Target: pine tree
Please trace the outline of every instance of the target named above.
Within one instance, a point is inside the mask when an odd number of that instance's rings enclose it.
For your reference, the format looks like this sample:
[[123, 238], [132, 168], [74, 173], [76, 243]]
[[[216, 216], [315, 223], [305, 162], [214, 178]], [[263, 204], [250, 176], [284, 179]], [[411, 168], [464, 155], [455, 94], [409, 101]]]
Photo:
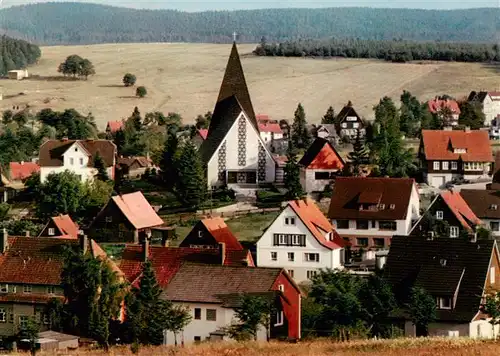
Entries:
[[311, 136], [307, 128], [307, 124], [305, 112], [303, 106], [299, 103], [297, 108], [294, 114], [294, 121], [292, 125], [292, 130], [291, 137], [293, 145], [297, 148], [308, 148], [311, 142]]
[[177, 181], [178, 175], [177, 168], [175, 162], [177, 156], [179, 152], [179, 141], [175, 131], [168, 131], [166, 141], [165, 143], [161, 162], [160, 163], [161, 172], [160, 174], [165, 185], [166, 185], [167, 189], [172, 190], [175, 186]]
[[200, 206], [205, 196], [206, 187], [204, 171], [199, 154], [195, 147], [191, 142], [187, 142], [181, 149], [179, 157], [176, 161], [176, 165], [178, 169], [178, 176], [176, 184], [176, 192], [180, 201], [186, 206], [192, 208], [196, 208]]
[[335, 124], [336, 117], [335, 114], [334, 110], [332, 106], [330, 106], [327, 111], [326, 113], [323, 117], [321, 123], [324, 124]]
[[356, 138], [353, 144], [353, 151], [348, 154], [348, 158], [350, 162], [352, 175], [359, 176], [361, 172], [361, 167], [369, 163], [368, 153], [364, 143], [363, 139], [360, 134], [360, 131], [358, 130]]
[[104, 161], [98, 151], [94, 159], [94, 166], [97, 170], [97, 178], [100, 180], [104, 181], [108, 181], [110, 179], [109, 178]]
[[288, 190], [287, 193], [287, 199], [291, 200], [298, 199], [302, 198], [305, 194], [302, 187], [300, 180], [300, 167], [297, 161], [297, 154], [292, 142], [290, 141], [288, 146], [287, 155], [287, 161], [284, 170], [284, 183]]
[[129, 119], [130, 120], [133, 122], [133, 126], [136, 131], [140, 131], [142, 127], [142, 118], [139, 110], [137, 106], [136, 106], [132, 114]]

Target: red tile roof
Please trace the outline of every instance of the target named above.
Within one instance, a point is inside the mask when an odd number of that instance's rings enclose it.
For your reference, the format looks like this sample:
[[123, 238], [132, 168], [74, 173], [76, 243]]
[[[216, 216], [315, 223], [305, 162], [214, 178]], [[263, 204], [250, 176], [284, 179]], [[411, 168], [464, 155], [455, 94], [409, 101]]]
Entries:
[[206, 140], [208, 133], [208, 129], [199, 129], [198, 132], [200, 136], [203, 140]]
[[[307, 198], [303, 200], [288, 201], [288, 204], [306, 226], [319, 243], [323, 246], [331, 250], [341, 248], [345, 246], [345, 244], [343, 240], [334, 229], [332, 224], [330, 222], [324, 215], [315, 203], [311, 199]], [[332, 239], [326, 239], [325, 234], [332, 232]]]
[[52, 217], [51, 219], [57, 227], [61, 233], [63, 235], [67, 235], [71, 237], [72, 238], [76, 238], [78, 237], [79, 227], [71, 218], [69, 215], [58, 215], [60, 216]]
[[333, 146], [329, 141], [322, 138], [317, 138], [307, 150], [304, 155], [298, 163], [308, 169], [334, 169], [341, 170], [344, 166], [344, 162]]
[[10, 175], [10, 179], [14, 181], [21, 181], [28, 178], [34, 173], [40, 172], [40, 167], [37, 163], [29, 162], [9, 162]]
[[[415, 188], [415, 182], [413, 179], [401, 178], [383, 178], [361, 177], [337, 177], [332, 196], [328, 216], [331, 219], [359, 219], [392, 220], [401, 220], [406, 218], [413, 189]], [[378, 200], [379, 208], [372, 210], [360, 210], [360, 204], [374, 204], [374, 200]]]
[[257, 121], [260, 122], [265, 122], [270, 120], [270, 117], [266, 114], [257, 114], [256, 117]]
[[202, 223], [207, 229], [218, 243], [224, 243], [227, 249], [236, 250], [243, 250], [243, 247], [240, 243], [236, 237], [231, 231], [223, 219], [219, 217], [209, 218], [201, 220]]
[[281, 134], [283, 133], [281, 128], [279, 124], [277, 123], [265, 123], [259, 122], [259, 124], [258, 124], [260, 132], [264, 132], [277, 133]]
[[429, 111], [434, 114], [440, 112], [444, 108], [446, 107], [450, 109], [453, 114], [457, 114], [459, 115], [461, 111], [460, 110], [459, 105], [456, 100], [446, 99], [443, 100], [439, 99], [429, 100], [428, 105]]
[[124, 125], [125, 124], [123, 120], [119, 121], [108, 121], [106, 130], [112, 133], [114, 133], [123, 129]]
[[470, 226], [468, 222], [472, 222], [475, 226], [481, 224], [481, 220], [477, 217], [460, 194], [461, 193], [450, 191], [445, 191], [440, 194], [443, 199], [453, 213], [460, 222], [465, 229], [472, 231], [472, 227]]
[[[463, 131], [455, 130], [451, 131], [441, 130], [422, 130], [422, 142], [426, 160], [456, 160], [461, 159], [466, 162], [493, 162], [493, 157], [492, 152], [487, 131], [477, 130]], [[466, 153], [454, 153], [454, 149], [466, 149]]]
[[[180, 247], [173, 247], [151, 246], [149, 248], [148, 258], [152, 263], [159, 285], [162, 287], [166, 286], [184, 262], [190, 262], [220, 265], [222, 261], [219, 250], [215, 249], [188, 248]], [[142, 271], [143, 255], [143, 245], [127, 245], [123, 252], [121, 261], [119, 267], [127, 279], [131, 283], [137, 283]], [[230, 266], [241, 265], [243, 258], [248, 257], [248, 251], [244, 250], [237, 251], [231, 250], [226, 250], [226, 257], [223, 265]], [[253, 260], [251, 260], [250, 266], [253, 266]]]
[[117, 206], [133, 226], [138, 229], [148, 228], [161, 225], [165, 222], [161, 219], [157, 214], [140, 191], [132, 193], [117, 196], [113, 196], [112, 199]]
[[[56, 238], [46, 237], [26, 237], [10, 236], [8, 239], [8, 249], [4, 254], [0, 254], [0, 283], [19, 283], [28, 284], [59, 285], [61, 282], [61, 276], [64, 260], [64, 249], [68, 246], [79, 246], [79, 241], [75, 239]], [[89, 248], [94, 257], [106, 257], [104, 251], [92, 240]]]

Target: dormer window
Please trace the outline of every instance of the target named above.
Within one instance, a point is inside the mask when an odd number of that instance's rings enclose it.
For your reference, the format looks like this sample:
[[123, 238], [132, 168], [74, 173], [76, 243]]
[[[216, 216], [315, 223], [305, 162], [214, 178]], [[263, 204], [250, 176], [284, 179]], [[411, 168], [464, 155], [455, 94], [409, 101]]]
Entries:
[[199, 230], [198, 233], [198, 238], [202, 238], [203, 236], [203, 231]]
[[437, 307], [440, 309], [452, 309], [452, 302], [451, 298], [447, 297], [438, 297], [437, 300]]
[[495, 212], [498, 208], [499, 207], [495, 204], [491, 204], [490, 206], [490, 210], [495, 210]]
[[467, 149], [463, 148], [454, 148], [454, 151], [452, 151], [456, 154], [462, 154], [467, 153]]
[[394, 210], [395, 208], [395, 204], [390, 204], [389, 208], [390, 210]]
[[379, 208], [378, 206], [379, 210], [384, 210], [385, 208], [385, 204], [379, 204]]

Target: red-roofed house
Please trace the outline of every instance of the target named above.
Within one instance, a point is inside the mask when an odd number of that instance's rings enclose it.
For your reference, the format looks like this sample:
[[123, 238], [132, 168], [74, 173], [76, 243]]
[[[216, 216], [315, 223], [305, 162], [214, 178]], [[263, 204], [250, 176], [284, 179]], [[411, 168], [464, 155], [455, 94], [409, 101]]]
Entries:
[[204, 141], [206, 140], [208, 133], [208, 129], [198, 129], [200, 130], [196, 130], [195, 134], [192, 140], [192, 141], [197, 148], [199, 148]]
[[14, 182], [19, 181], [23, 181], [30, 177], [32, 174], [40, 172], [40, 167], [37, 163], [31, 162], [9, 162], [9, 177], [10, 181]]
[[76, 239], [79, 234], [79, 226], [73, 221], [69, 215], [60, 215], [51, 218], [50, 220], [39, 235], [39, 237], [60, 237], [71, 238]]
[[459, 192], [448, 191], [444, 191], [434, 199], [427, 210], [413, 228], [409, 235], [416, 236], [439, 237], [446, 237], [457, 238], [463, 234], [474, 235], [475, 228], [483, 223], [471, 209]]
[[420, 144], [419, 155], [426, 179], [429, 185], [439, 188], [443, 187], [446, 183], [458, 179], [475, 179], [488, 177], [491, 173], [491, 162], [493, 162], [493, 157], [488, 135], [487, 131], [469, 130], [464, 131], [458, 130], [422, 130], [422, 136]]
[[278, 267], [285, 268], [290, 276], [299, 283], [307, 280], [314, 276], [320, 269], [331, 268], [342, 268], [344, 261], [344, 241], [337, 233], [330, 222], [311, 199], [307, 198], [303, 200], [291, 201], [286, 206], [266, 230], [257, 243], [257, 265], [263, 267]]
[[342, 158], [335, 149], [333, 145], [328, 140], [321, 138], [317, 138], [308, 149], [299, 162], [301, 169], [301, 184], [306, 192], [316, 192], [323, 191], [327, 185], [329, 185], [336, 176], [343, 168], [345, 164]]
[[207, 218], [199, 221], [193, 228], [186, 238], [181, 242], [180, 247], [205, 248], [218, 248], [220, 243], [225, 243], [226, 249], [238, 250], [242, 250], [243, 248], [239, 241], [226, 224], [223, 218], [217, 217], [213, 218]]
[[268, 146], [272, 144], [272, 141], [282, 139], [283, 137], [283, 132], [278, 122], [259, 122], [258, 125], [260, 133], [261, 138], [265, 143]]
[[[95, 258], [108, 258], [98, 244], [82, 235], [80, 239], [41, 237], [37, 238], [29, 237], [8, 236], [5, 230], [0, 237], [0, 337], [16, 335], [21, 327], [27, 323], [29, 317], [35, 316], [40, 318], [42, 330], [47, 328], [46, 317], [44, 316], [46, 304], [54, 298], [64, 301], [64, 292], [61, 286], [61, 274], [64, 262], [64, 251], [67, 246], [83, 249], [88, 252]], [[113, 262], [108, 260], [121, 279], [122, 274]]]
[[124, 119], [120, 121], [108, 121], [106, 128], [106, 133], [111, 134], [113, 134], [123, 129], [125, 125]]
[[114, 242], [139, 242], [140, 235], [145, 236], [151, 233], [151, 228], [159, 226], [164, 223], [140, 191], [128, 194], [113, 196], [106, 205], [96, 217], [89, 227], [88, 232], [89, 236], [97, 241]]
[[461, 113], [458, 102], [456, 100], [448, 99], [439, 99], [438, 97], [428, 102], [428, 108], [431, 113], [440, 116], [443, 120], [446, 126], [454, 126], [458, 125], [458, 121], [460, 113]]

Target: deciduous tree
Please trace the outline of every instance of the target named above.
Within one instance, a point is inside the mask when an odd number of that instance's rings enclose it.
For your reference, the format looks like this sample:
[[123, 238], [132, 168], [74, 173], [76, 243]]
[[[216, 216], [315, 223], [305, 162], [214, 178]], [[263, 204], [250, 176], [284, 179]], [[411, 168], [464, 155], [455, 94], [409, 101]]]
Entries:
[[130, 73], [126, 73], [123, 78], [123, 82], [126, 87], [135, 85], [136, 81], [136, 77], [135, 75]]
[[[428, 325], [436, 319], [436, 303], [435, 299], [422, 288], [418, 287], [414, 287], [411, 291], [410, 300], [407, 306], [409, 314], [413, 323], [417, 329], [417, 336], [428, 336]], [[421, 333], [423, 335], [418, 335]]]
[[460, 114], [458, 124], [464, 126], [471, 128], [469, 129], [477, 130], [483, 127], [485, 123], [485, 116], [481, 107], [479, 103], [465, 101], [460, 103], [460, 108], [461, 112]]
[[246, 294], [240, 297], [239, 306], [235, 308], [235, 315], [238, 321], [227, 328], [227, 330], [231, 337], [237, 340], [245, 340], [252, 339], [256, 341], [259, 328], [264, 326], [269, 336], [270, 326], [270, 318], [277, 310], [274, 304], [275, 300], [271, 300], [261, 297]]
[[142, 86], [138, 86], [140, 87], [137, 87], [136, 92], [136, 96], [142, 98], [146, 96], [147, 95], [147, 91], [146, 87]]

